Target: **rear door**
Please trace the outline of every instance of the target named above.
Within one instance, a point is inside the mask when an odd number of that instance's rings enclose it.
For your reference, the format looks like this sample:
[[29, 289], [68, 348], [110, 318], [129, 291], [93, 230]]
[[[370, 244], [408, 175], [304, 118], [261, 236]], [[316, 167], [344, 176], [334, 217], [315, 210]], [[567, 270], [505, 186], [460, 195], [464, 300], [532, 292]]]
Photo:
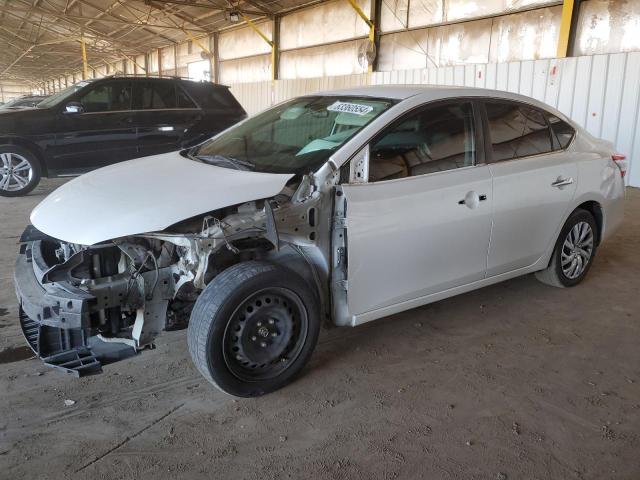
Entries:
[[138, 135], [138, 156], [148, 156], [178, 150], [183, 147], [183, 140], [191, 135], [191, 128], [201, 120], [203, 113], [183, 90], [178, 86], [174, 80], [150, 79], [148, 80], [134, 82], [134, 99], [135, 119]]
[[57, 115], [55, 145], [51, 147], [49, 169], [57, 174], [72, 174], [85, 172], [99, 167], [134, 158], [137, 152], [136, 130], [131, 109], [132, 94], [131, 83], [128, 79], [113, 79], [98, 82], [88, 89], [84, 89], [65, 103], [78, 102], [82, 105], [82, 111], [77, 113], [66, 113], [63, 105]]
[[474, 109], [470, 101], [455, 101], [428, 105], [402, 119], [381, 134], [370, 146], [368, 182], [342, 186], [346, 198], [348, 286], [347, 298], [350, 315], [376, 315], [372, 312], [476, 281], [484, 278], [491, 226], [491, 175], [483, 160], [482, 139], [476, 132]]
[[493, 178], [493, 228], [487, 266], [487, 276], [492, 276], [529, 266], [536, 262], [555, 241], [556, 233], [566, 215], [577, 186], [577, 173], [576, 154], [564, 151], [570, 140], [565, 133], [561, 139], [549, 125], [546, 112], [525, 104], [503, 100], [485, 101], [487, 139], [489, 167]]

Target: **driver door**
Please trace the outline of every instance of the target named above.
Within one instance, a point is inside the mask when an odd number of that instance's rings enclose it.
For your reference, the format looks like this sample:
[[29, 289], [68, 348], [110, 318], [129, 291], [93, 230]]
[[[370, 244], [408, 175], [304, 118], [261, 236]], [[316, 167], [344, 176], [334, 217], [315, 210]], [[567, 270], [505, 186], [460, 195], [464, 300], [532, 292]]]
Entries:
[[51, 150], [50, 170], [57, 174], [77, 174], [114, 163], [138, 157], [136, 126], [133, 122], [131, 81], [124, 79], [115, 79], [100, 82], [88, 90], [83, 90], [77, 97], [70, 99], [67, 103], [74, 101], [82, 104], [82, 110], [77, 113], [60, 112], [57, 119], [55, 144]]
[[346, 200], [347, 300], [349, 313], [355, 324], [374, 319], [398, 311], [428, 302], [427, 296], [480, 280], [485, 277], [491, 228], [491, 174], [484, 163], [483, 141], [476, 129], [478, 115], [471, 101], [449, 101], [425, 106], [398, 121], [372, 141], [369, 147], [368, 182], [342, 185]]

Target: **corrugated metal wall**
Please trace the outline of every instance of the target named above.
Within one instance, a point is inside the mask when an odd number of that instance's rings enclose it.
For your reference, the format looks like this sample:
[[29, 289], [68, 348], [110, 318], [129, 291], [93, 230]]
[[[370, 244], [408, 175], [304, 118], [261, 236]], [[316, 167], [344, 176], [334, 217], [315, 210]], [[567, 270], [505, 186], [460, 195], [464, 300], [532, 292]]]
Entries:
[[324, 90], [371, 84], [425, 84], [462, 85], [510, 91], [533, 97], [557, 108], [584, 127], [594, 135], [614, 142], [619, 152], [626, 154], [630, 161], [629, 184], [640, 188], [640, 52], [613, 54], [492, 64], [481, 64], [399, 71], [332, 77], [270, 81], [232, 85], [232, 91], [250, 114], [256, 113], [272, 105], [292, 97]]

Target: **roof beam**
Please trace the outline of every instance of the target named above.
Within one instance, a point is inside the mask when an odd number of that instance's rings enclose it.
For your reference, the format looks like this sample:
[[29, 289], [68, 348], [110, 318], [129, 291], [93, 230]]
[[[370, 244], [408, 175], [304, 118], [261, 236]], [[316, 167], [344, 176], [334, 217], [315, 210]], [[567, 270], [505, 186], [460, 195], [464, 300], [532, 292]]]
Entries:
[[165, 2], [158, 2], [151, 0], [145, 0], [145, 4], [149, 5], [152, 8], [164, 13], [167, 17], [167, 20], [171, 21], [177, 26], [178, 24], [170, 18], [175, 17], [180, 20], [184, 23], [189, 23], [197, 26], [201, 29], [201, 33], [209, 33], [198, 24], [197, 25], [196, 20], [178, 11], [173, 10], [174, 6], [169, 5]]
[[24, 50], [22, 54], [21, 54], [0, 73], [0, 77], [4, 76], [9, 70], [25, 56], [35, 47], [31, 46]]
[[101, 12], [94, 19], [90, 19], [85, 25], [86, 26], [90, 25], [95, 21], [106, 21], [102, 18], [105, 14], [112, 18], [128, 25], [138, 26], [143, 30], [174, 44], [174, 40], [150, 29], [149, 27], [164, 29], [171, 29], [164, 25], [154, 25], [142, 24], [134, 22], [130, 22], [129, 20], [111, 12], [112, 8], [117, 5], [122, 5], [122, 3], [118, 0], [110, 5], [106, 10], [101, 8], [86, 0], [82, 0], [82, 4], [92, 8]]
[[198, 3], [193, 0], [144, 0], [146, 4], [159, 3], [167, 5], [171, 4], [175, 5], [193, 7], [199, 7], [205, 9], [216, 10], [222, 12], [236, 11], [248, 15], [260, 16], [273, 15], [264, 11], [247, 10], [249, 9], [230, 7], [224, 7], [212, 4], [206, 4]]
[[[34, 12], [45, 15], [49, 15], [58, 19], [67, 19], [87, 22], [83, 26], [88, 26], [96, 22], [140, 27], [144, 29], [147, 27], [151, 28], [170, 29], [183, 30], [183, 28], [162, 24], [158, 24], [140, 23], [129, 20], [119, 19], [109, 19], [94, 17], [90, 17], [71, 14], [61, 14], [51, 11], [44, 11], [38, 10]], [[28, 13], [28, 9], [23, 9], [12, 7], [9, 9], [14, 12], [24, 13]], [[156, 32], [146, 30], [153, 35], [160, 35]], [[59, 22], [42, 22], [47, 24], [54, 23], [59, 25]], [[185, 27], [184, 29], [196, 30], [196, 29]], [[198, 27], [198, 31], [202, 32], [202, 29]], [[165, 38], [170, 41], [173, 42], [173, 40]], [[4, 11], [1, 7], [0, 11]], [[24, 21], [27, 22], [26, 18]]]
[[251, 0], [245, 0], [245, 4], [246, 3], [256, 8], [260, 11], [263, 12], [264, 15], [271, 16], [273, 15], [273, 12], [269, 9], [255, 1]]
[[[46, 11], [37, 13], [39, 13], [63, 20], [77, 28], [76, 30], [59, 22], [55, 22], [56, 27], [59, 27], [65, 30], [64, 32], [48, 27], [43, 26], [31, 17], [22, 17], [16, 14], [17, 9], [14, 7], [9, 8], [1, 7], [0, 12], [5, 12], [5, 13], [20, 20], [24, 19], [28, 23], [40, 27], [60, 39], [64, 38], [68, 38], [71, 36], [79, 38], [82, 25], [69, 19], [65, 19], [64, 15], [53, 12]], [[117, 43], [119, 48], [131, 48], [135, 50], [136, 46], [112, 38], [108, 35], [95, 29], [91, 28], [87, 30], [94, 36], [108, 42]]]

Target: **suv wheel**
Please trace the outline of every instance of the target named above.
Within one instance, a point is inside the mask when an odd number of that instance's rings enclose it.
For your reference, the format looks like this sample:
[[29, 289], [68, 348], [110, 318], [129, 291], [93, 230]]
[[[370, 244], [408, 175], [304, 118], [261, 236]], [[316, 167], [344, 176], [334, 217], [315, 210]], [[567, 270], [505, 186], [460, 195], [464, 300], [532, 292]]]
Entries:
[[213, 279], [201, 293], [192, 312], [188, 329], [188, 345], [194, 363], [203, 376], [221, 390], [229, 394], [242, 397], [258, 396], [278, 389], [290, 383], [308, 361], [317, 341], [320, 325], [319, 311], [316, 297], [305, 281], [292, 271], [267, 262], [249, 261], [232, 266]]
[[0, 146], [0, 196], [11, 197], [25, 195], [34, 189], [40, 180], [41, 174], [40, 166], [39, 162], [32, 153], [25, 149], [18, 146], [10, 145], [5, 146]]
[[588, 272], [591, 266], [596, 252], [597, 242], [597, 225], [591, 213], [585, 210], [577, 209], [571, 215], [566, 222], [559, 236], [549, 265], [546, 269], [536, 273], [536, 277], [543, 283], [561, 288], [574, 286], [581, 282]]

